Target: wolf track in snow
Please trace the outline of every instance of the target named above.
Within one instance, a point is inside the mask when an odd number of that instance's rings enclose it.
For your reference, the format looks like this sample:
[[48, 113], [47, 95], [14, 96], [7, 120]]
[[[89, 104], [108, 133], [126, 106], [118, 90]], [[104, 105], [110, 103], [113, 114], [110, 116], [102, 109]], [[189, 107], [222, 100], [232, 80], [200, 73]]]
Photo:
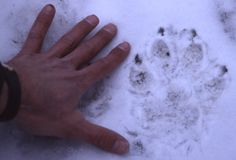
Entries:
[[[146, 142], [150, 141], [150, 144], [157, 142], [165, 147], [180, 149], [182, 153], [188, 155], [197, 143], [200, 143], [202, 136], [207, 133], [207, 129], [210, 125], [208, 121], [215, 112], [214, 102], [219, 98], [225, 87], [226, 80], [224, 76], [228, 71], [227, 67], [223, 65], [217, 64], [216, 60], [209, 59], [208, 53], [207, 44], [201, 40], [195, 29], [184, 29], [181, 31], [176, 31], [171, 27], [165, 28], [161, 27], [158, 31], [158, 35], [156, 35], [147, 47], [146, 53], [140, 53], [135, 55], [133, 64], [130, 68], [130, 73], [129, 77], [130, 83], [130, 91], [133, 100], [133, 104], [130, 108], [130, 113], [137, 125], [127, 131], [127, 133], [133, 140], [133, 152], [137, 151], [137, 148], [141, 148], [143, 155], [148, 154], [148, 148], [143, 148], [149, 144], [144, 144], [138, 139], [146, 139]], [[142, 132], [136, 132], [138, 127]], [[135, 133], [136, 136], [133, 136], [129, 133]]]

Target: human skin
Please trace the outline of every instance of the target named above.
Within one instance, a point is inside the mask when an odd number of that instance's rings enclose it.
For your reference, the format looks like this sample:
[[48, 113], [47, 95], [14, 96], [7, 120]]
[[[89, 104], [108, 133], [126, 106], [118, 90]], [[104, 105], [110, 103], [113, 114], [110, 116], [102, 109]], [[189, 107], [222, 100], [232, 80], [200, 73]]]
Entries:
[[[18, 114], [12, 121], [26, 131], [35, 135], [46, 136], [53, 136], [70, 139], [78, 141], [84, 141], [109, 152], [120, 154], [126, 153], [129, 148], [129, 144], [127, 140], [116, 132], [100, 126], [91, 123], [84, 118], [78, 108], [78, 104], [80, 99], [89, 89], [93, 85], [114, 70], [127, 56], [130, 50], [130, 44], [127, 42], [123, 42], [113, 49], [106, 57], [99, 59], [95, 62], [87, 67], [83, 68], [93, 58], [113, 39], [117, 32], [116, 26], [112, 24], [105, 25], [93, 38], [78, 45], [99, 23], [99, 19], [94, 15], [89, 16], [80, 22], [59, 40], [54, 46], [44, 53], [40, 53], [41, 47], [45, 36], [55, 14], [55, 8], [51, 5], [46, 5], [38, 15], [30, 31], [26, 41], [21, 51], [11, 60], [7, 64], [15, 69], [18, 75], [20, 82], [22, 91], [20, 108]], [[4, 106], [0, 104], [0, 111], [3, 111]], [[6, 94], [6, 90], [2, 94]]]

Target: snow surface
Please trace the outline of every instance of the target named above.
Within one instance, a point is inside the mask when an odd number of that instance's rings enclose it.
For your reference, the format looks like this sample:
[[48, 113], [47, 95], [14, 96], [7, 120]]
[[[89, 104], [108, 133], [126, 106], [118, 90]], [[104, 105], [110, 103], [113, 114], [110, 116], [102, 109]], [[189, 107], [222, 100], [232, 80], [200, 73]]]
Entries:
[[77, 159], [90, 160], [119, 160], [123, 159], [134, 160], [206, 160], [232, 160], [236, 159], [235, 151], [236, 147], [236, 97], [236, 17], [236, 0], [147, 0], [60, 0], [55, 1], [51, 0], [32, 1], [26, 0], [0, 0], [1, 13], [0, 20], [1, 25], [0, 30], [1, 37], [0, 42], [1, 53], [0, 57], [1, 61], [8, 61], [19, 52], [26, 38], [28, 32], [37, 14], [44, 5], [50, 3], [55, 5], [57, 12], [53, 22], [44, 42], [43, 51], [48, 49], [64, 34], [78, 22], [88, 15], [95, 14], [100, 18], [100, 25], [85, 39], [88, 39], [104, 25], [111, 22], [118, 26], [119, 31], [116, 37], [93, 61], [106, 55], [114, 46], [123, 41], [130, 41], [132, 48], [131, 53], [121, 66], [103, 80], [95, 85], [81, 100], [79, 106], [82, 112], [88, 120], [113, 130], [127, 138], [130, 143], [130, 151], [124, 155], [116, 155], [102, 151], [86, 143], [54, 138], [38, 137], [25, 133], [12, 124], [6, 123], [0, 124], [0, 159], [7, 160], [50, 160], [73, 160]]

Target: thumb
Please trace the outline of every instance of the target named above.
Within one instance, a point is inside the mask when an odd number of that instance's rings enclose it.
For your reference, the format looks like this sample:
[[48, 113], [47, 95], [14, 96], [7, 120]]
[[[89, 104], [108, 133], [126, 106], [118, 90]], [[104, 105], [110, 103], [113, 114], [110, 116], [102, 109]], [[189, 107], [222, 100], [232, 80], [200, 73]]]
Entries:
[[86, 140], [89, 143], [93, 145], [106, 151], [119, 154], [123, 154], [129, 151], [129, 144], [127, 140], [123, 137], [117, 133], [113, 131], [108, 129], [91, 123], [87, 121], [86, 127], [88, 132], [86, 133], [88, 136]]
[[129, 144], [127, 140], [123, 137], [117, 133], [113, 131], [103, 127], [93, 124], [89, 122], [84, 118], [80, 112], [76, 112], [70, 116], [66, 122], [64, 126], [65, 126], [65, 132], [63, 136], [62, 137], [74, 140], [87, 142], [97, 147], [106, 151], [119, 154], [123, 154], [129, 151]]

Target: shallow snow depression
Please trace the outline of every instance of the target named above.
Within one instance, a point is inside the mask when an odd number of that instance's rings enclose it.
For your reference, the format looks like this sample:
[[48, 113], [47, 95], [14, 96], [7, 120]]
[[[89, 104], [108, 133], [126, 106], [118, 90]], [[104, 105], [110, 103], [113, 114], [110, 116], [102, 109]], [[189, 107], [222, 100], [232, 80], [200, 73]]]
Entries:
[[104, 25], [111, 22], [118, 26], [119, 32], [115, 39], [101, 53], [94, 61], [100, 57], [105, 56], [114, 46], [123, 41], [130, 41], [132, 48], [130, 55], [121, 66], [103, 80], [92, 87], [79, 103], [79, 108], [88, 120], [92, 122], [114, 130], [128, 139], [130, 143], [130, 151], [126, 155], [120, 156], [105, 152], [84, 143], [53, 138], [37, 137], [28, 134], [18, 129], [13, 124], [0, 124], [0, 154], [3, 159], [62, 159], [130, 159], [170, 160], [187, 159], [195, 160], [202, 159], [236, 159], [234, 152], [236, 147], [235, 126], [236, 119], [235, 94], [236, 85], [235, 81], [236, 71], [235, 39], [236, 23], [235, 14], [236, 4], [233, 0], [217, 1], [192, 0], [188, 1], [180, 0], [150, 0], [146, 1], [136, 0], [127, 1], [123, 0], [111, 1], [107, 0], [81, 1], [70, 0], [50, 1], [43, 0], [39, 2], [23, 0], [19, 2], [15, 0], [9, 1], [0, 1], [1, 13], [0, 21], [1, 25], [0, 32], [2, 36], [0, 43], [2, 50], [0, 58], [3, 62], [12, 58], [21, 49], [29, 29], [40, 9], [48, 3], [54, 4], [58, 10], [44, 43], [43, 50], [47, 50], [65, 33], [75, 24], [89, 14], [96, 14], [100, 19], [100, 24], [87, 38], [89, 38]]

